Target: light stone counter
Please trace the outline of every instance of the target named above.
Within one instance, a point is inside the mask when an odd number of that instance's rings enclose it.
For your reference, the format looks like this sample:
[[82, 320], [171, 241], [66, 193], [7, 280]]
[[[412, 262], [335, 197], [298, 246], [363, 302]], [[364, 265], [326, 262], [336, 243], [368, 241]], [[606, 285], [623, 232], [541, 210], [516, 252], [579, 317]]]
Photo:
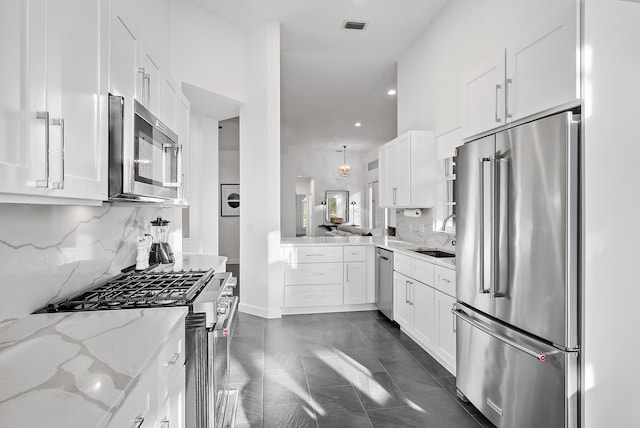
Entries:
[[[376, 246], [380, 247], [416, 258], [422, 259], [434, 264], [439, 265], [451, 269], [455, 269], [456, 265], [455, 257], [451, 258], [438, 258], [415, 252], [414, 250], [422, 247], [417, 244], [399, 240], [394, 237], [374, 237], [373, 240]], [[444, 250], [449, 252], [449, 250]]]
[[384, 248], [392, 251], [397, 252], [413, 257], [425, 260], [431, 263], [455, 269], [455, 258], [437, 258], [414, 252], [413, 250], [420, 248], [419, 244], [403, 241], [395, 237], [375, 237], [353, 236], [324, 236], [322, 237], [296, 237], [282, 238], [281, 242], [281, 246], [333, 246], [356, 245], [370, 245]]
[[161, 265], [155, 268], [155, 271], [170, 271], [193, 270], [207, 270], [212, 268], [217, 272], [222, 272], [226, 270], [227, 257], [203, 254], [187, 253], [176, 253], [174, 256], [175, 262], [171, 264]]
[[374, 245], [373, 237], [357, 236], [323, 236], [319, 237], [297, 237], [281, 238], [281, 246], [330, 246], [353, 245]]
[[169, 335], [173, 332], [188, 311], [183, 307], [46, 314], [35, 314], [20, 319], [0, 329], [0, 427], [36, 428], [47, 427], [82, 428], [106, 426], [113, 413], [154, 360]]

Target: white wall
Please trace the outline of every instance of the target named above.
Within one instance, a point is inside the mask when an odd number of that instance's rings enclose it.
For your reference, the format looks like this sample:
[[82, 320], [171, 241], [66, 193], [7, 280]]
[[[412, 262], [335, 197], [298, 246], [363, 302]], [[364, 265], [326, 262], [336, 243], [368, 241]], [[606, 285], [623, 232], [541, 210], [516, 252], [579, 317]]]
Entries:
[[247, 57], [247, 37], [246, 32], [215, 15], [203, 7], [190, 1], [180, 0], [169, 0], [171, 21], [170, 30], [171, 37], [169, 41], [171, 56], [171, 72], [177, 80], [196, 86], [212, 93], [242, 102], [246, 101]]
[[[282, 191], [281, 222], [282, 236], [295, 237], [295, 205], [296, 183], [297, 176], [309, 177], [314, 179], [314, 192], [315, 198], [313, 210], [313, 225], [312, 236], [324, 235], [324, 230], [316, 226], [323, 224], [323, 207], [320, 203], [325, 199], [325, 190], [348, 190], [350, 199], [356, 201], [355, 224], [361, 225], [366, 215], [364, 204], [366, 193], [367, 174], [366, 167], [367, 153], [347, 151], [347, 162], [352, 166], [350, 176], [346, 178], [340, 177], [338, 173], [338, 168], [343, 162], [343, 152], [335, 152], [342, 147], [329, 147], [325, 150], [298, 148], [291, 148], [281, 156], [281, 187]], [[349, 225], [353, 223], [352, 215], [354, 211], [350, 207], [350, 218]]]
[[[240, 217], [219, 217], [219, 255], [228, 257], [228, 263], [239, 263], [240, 255]], [[219, 178], [220, 184], [239, 184], [240, 180], [239, 163], [239, 150], [220, 150], [219, 155]], [[226, 138], [221, 129], [220, 134], [220, 139]], [[241, 188], [241, 204], [243, 203], [242, 198], [243, 194]], [[239, 134], [235, 137], [239, 138]]]
[[541, 22], [553, 11], [560, 11], [570, 0], [485, 0], [481, 1], [461, 0], [450, 0], [432, 24], [400, 57], [398, 63], [398, 135], [412, 129], [440, 131], [452, 129], [460, 125], [461, 109], [461, 79], [463, 75], [475, 69], [493, 55], [499, 54], [506, 46], [526, 28], [537, 22]]
[[184, 240], [184, 251], [218, 255], [219, 192], [218, 161], [219, 152], [218, 147], [218, 122], [213, 119], [191, 115], [190, 124], [189, 159], [189, 167], [187, 172], [190, 176], [189, 202], [190, 220], [190, 238]]
[[278, 23], [269, 22], [258, 26], [249, 34], [247, 74], [247, 103], [240, 109], [240, 182], [242, 186], [242, 198], [240, 206], [240, 275], [242, 279], [242, 293], [241, 310], [256, 315], [270, 317], [279, 317], [282, 304], [282, 275], [280, 265], [280, 27]]
[[637, 329], [639, 325], [637, 303], [640, 299], [640, 290], [637, 270], [640, 233], [638, 226], [640, 170], [637, 163], [640, 158], [640, 129], [638, 125], [638, 96], [640, 92], [640, 51], [637, 44], [640, 38], [640, 4], [613, 0], [585, 0], [585, 46], [586, 54], [584, 76], [585, 99], [584, 120], [584, 315], [584, 358], [585, 372], [583, 397], [585, 405], [585, 428], [638, 426], [638, 364], [640, 352]]

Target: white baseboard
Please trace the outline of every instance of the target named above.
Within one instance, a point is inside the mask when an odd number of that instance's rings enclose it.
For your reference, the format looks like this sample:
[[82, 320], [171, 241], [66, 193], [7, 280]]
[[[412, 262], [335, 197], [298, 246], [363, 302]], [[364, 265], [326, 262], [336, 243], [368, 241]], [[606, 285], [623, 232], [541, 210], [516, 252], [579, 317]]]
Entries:
[[356, 305], [345, 305], [327, 306], [305, 307], [298, 307], [282, 308], [282, 315], [306, 314], [325, 313], [360, 311], [378, 310], [375, 304], [358, 304]]
[[279, 310], [269, 310], [263, 307], [259, 307], [254, 305], [251, 305], [241, 302], [239, 304], [239, 312], [245, 313], [263, 318], [271, 319], [274, 318], [281, 318], [281, 314]]

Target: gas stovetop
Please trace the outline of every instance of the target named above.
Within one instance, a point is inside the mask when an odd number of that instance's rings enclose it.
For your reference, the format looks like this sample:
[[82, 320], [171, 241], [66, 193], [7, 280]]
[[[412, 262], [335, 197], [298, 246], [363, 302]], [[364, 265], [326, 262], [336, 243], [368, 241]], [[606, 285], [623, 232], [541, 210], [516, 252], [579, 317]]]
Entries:
[[94, 288], [54, 304], [50, 304], [42, 310], [43, 312], [104, 310], [109, 309], [123, 309], [141, 307], [172, 306], [187, 305], [191, 304], [195, 298], [209, 281], [214, 274], [213, 269], [206, 271], [197, 270], [173, 272], [135, 271], [123, 273]]

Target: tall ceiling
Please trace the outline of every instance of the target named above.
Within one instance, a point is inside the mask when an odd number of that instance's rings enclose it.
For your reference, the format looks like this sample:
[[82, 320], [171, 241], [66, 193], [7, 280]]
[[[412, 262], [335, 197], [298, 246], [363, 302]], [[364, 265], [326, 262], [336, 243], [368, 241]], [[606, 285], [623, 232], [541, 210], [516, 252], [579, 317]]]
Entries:
[[[396, 63], [399, 56], [426, 27], [445, 4], [447, 0], [195, 0], [239, 27], [249, 30], [267, 19], [281, 22], [281, 139], [283, 148], [294, 146], [334, 149], [346, 144], [350, 150], [368, 150], [396, 137], [396, 97], [387, 95], [387, 90], [396, 88]], [[342, 28], [344, 20], [368, 22], [364, 31], [346, 30]], [[362, 127], [354, 127], [355, 122], [360, 122]]]

